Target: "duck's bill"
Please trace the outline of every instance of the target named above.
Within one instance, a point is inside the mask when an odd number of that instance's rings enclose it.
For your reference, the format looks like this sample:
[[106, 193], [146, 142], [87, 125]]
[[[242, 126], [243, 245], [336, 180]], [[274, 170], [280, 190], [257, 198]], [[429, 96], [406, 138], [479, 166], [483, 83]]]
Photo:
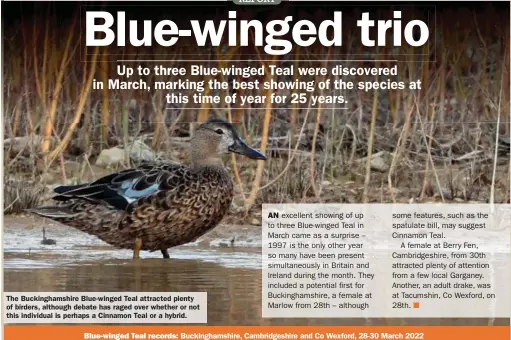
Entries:
[[267, 159], [264, 154], [263, 154], [247, 145], [243, 141], [239, 139], [235, 144], [230, 147], [229, 146], [229, 151], [242, 155], [243, 155], [251, 159], [265, 160]]

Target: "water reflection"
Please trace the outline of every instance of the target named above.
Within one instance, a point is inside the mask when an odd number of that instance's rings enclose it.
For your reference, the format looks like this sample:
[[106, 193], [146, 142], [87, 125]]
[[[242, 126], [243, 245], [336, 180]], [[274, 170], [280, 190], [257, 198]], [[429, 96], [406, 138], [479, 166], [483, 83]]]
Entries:
[[[26, 269], [7, 269], [4, 274], [4, 283], [5, 291], [50, 292], [89, 291], [106, 292], [140, 291], [153, 292], [166, 291], [171, 292], [204, 291], [208, 292], [208, 324], [213, 325], [382, 325], [425, 325], [455, 324], [460, 325], [489, 325], [489, 319], [328, 319], [261, 319], [261, 271], [241, 268], [228, 268], [211, 263], [194, 260], [184, 260], [144, 259], [139, 261], [124, 260], [87, 262], [74, 266]], [[497, 319], [492, 323], [498, 325], [509, 325], [509, 319]]]

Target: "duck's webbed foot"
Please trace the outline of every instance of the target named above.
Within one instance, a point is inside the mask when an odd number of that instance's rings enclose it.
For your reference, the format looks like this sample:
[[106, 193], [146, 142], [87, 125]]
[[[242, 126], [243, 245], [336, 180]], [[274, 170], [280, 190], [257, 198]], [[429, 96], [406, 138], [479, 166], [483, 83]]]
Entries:
[[169, 254], [167, 249], [162, 249], [161, 252], [163, 256], [163, 258], [170, 258]]
[[142, 247], [142, 241], [140, 238], [136, 238], [134, 244], [133, 259], [139, 259], [140, 257], [140, 251]]

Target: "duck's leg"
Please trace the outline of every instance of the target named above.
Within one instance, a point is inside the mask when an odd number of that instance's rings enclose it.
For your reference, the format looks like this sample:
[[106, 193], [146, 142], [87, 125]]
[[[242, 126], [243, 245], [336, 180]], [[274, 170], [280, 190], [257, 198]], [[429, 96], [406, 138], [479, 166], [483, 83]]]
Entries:
[[170, 258], [169, 254], [167, 249], [162, 249], [161, 252], [163, 256], [163, 258]]
[[140, 257], [140, 251], [142, 247], [142, 241], [140, 238], [136, 238], [134, 244], [133, 260], [134, 259], [139, 259]]

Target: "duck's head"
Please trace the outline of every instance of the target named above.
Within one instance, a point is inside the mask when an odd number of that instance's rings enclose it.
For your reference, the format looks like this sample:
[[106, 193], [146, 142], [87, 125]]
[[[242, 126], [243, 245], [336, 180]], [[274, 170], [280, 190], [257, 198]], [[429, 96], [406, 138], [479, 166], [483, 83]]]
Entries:
[[191, 142], [191, 156], [193, 164], [212, 164], [217, 162], [224, 155], [230, 153], [235, 153], [246, 156], [251, 159], [262, 160], [266, 160], [266, 157], [258, 151], [250, 147], [240, 138], [232, 125], [225, 121], [218, 119], [211, 119], [198, 127]]

